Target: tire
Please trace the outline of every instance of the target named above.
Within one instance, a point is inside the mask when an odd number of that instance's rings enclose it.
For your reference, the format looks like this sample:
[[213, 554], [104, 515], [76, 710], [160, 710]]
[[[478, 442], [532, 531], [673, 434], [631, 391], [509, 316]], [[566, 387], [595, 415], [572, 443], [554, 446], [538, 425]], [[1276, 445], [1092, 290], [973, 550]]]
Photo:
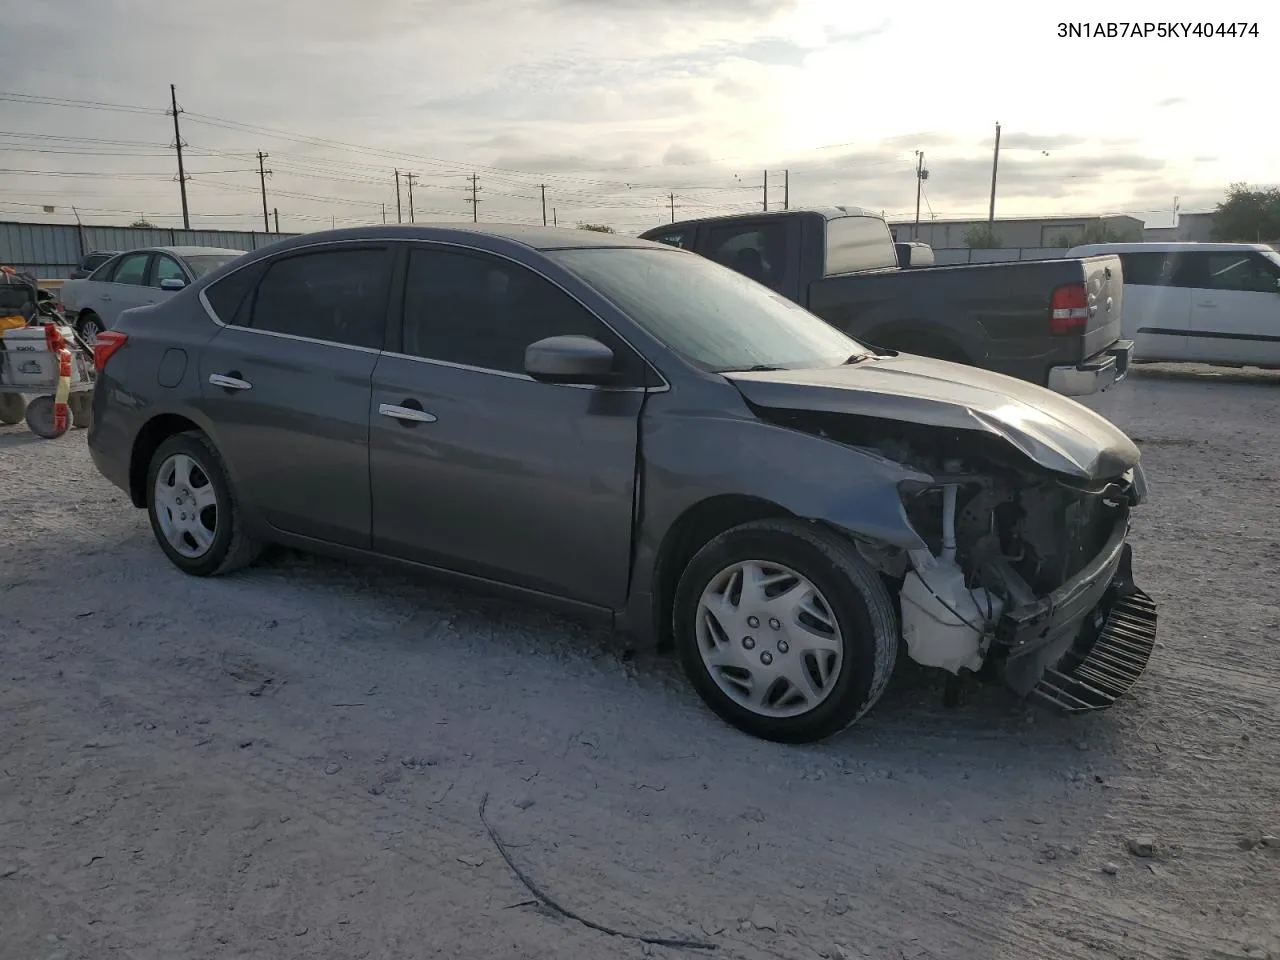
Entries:
[[92, 393], [88, 392], [72, 393], [68, 402], [72, 417], [72, 426], [77, 429], [87, 429], [92, 423]]
[[[152, 458], [147, 473], [146, 502], [152, 529], [158, 543], [173, 564], [187, 574], [203, 577], [226, 574], [250, 565], [261, 554], [262, 544], [246, 531], [237, 501], [222, 460], [214, 445], [204, 434], [193, 431], [174, 435], [161, 443]], [[157, 485], [163, 471], [169, 490], [177, 489], [173, 501], [157, 503]], [[179, 494], [191, 492], [195, 500]]]
[[[900, 633], [893, 602], [879, 577], [849, 542], [821, 526], [792, 519], [773, 519], [743, 524], [715, 537], [696, 554], [680, 577], [673, 606], [673, 624], [676, 646], [686, 675], [702, 699], [719, 717], [748, 734], [774, 742], [801, 743], [818, 741], [842, 731], [866, 713], [882, 695], [894, 667]], [[775, 588], [791, 599], [773, 604], [774, 596], [743, 610], [741, 600], [724, 608], [719, 618], [710, 615], [702, 603], [725, 587], [732, 599], [734, 570], [741, 564], [755, 564], [758, 571], [781, 571]], [[838, 633], [806, 628], [799, 618], [802, 608], [811, 625], [819, 623], [807, 610], [823, 611]], [[810, 587], [808, 606], [799, 602]], [[707, 659], [721, 660], [714, 669]], [[749, 672], [750, 691], [743, 687]], [[815, 670], [820, 660], [827, 669]], [[798, 678], [793, 684], [783, 674]]]
[[75, 331], [83, 347], [92, 352], [97, 336], [105, 330], [102, 320], [97, 314], [91, 311], [85, 311], [76, 322]]
[[17, 424], [23, 421], [26, 411], [26, 401], [20, 394], [0, 394], [0, 424], [9, 425]]
[[64, 429], [59, 430], [56, 425], [56, 404], [53, 396], [45, 395], [34, 398], [26, 407], [25, 418], [31, 432], [44, 439], [57, 439], [66, 433], [70, 426], [70, 421]]

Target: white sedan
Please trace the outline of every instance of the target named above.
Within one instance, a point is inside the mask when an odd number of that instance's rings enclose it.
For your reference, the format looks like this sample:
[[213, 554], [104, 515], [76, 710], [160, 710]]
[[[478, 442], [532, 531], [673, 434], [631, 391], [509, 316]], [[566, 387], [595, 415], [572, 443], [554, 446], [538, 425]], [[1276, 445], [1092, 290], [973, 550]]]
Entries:
[[67, 280], [59, 292], [67, 319], [74, 324], [77, 334], [87, 345], [92, 346], [100, 333], [115, 326], [118, 317], [125, 310], [154, 303], [242, 255], [244, 251], [209, 247], [151, 247], [121, 253], [84, 278]]

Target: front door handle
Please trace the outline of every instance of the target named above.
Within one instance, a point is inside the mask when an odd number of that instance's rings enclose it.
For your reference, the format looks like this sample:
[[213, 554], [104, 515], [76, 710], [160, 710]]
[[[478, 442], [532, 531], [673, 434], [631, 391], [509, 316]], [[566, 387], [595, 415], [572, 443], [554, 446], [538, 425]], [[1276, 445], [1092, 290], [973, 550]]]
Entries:
[[220, 374], [211, 374], [208, 379], [211, 385], [234, 391], [248, 390], [252, 388], [252, 384], [248, 381], [235, 376], [224, 375]]
[[[432, 423], [437, 421], [436, 417], [418, 407], [381, 403], [378, 408], [380, 414], [405, 423]], [[407, 404], [414, 401], [406, 401]]]

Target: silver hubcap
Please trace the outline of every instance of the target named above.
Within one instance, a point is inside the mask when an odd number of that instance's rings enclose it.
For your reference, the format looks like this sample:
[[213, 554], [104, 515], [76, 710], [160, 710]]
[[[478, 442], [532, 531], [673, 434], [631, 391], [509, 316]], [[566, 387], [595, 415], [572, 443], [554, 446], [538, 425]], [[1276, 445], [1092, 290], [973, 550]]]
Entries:
[[93, 320], [87, 320], [82, 323], [81, 328], [81, 338], [91, 347], [95, 345], [99, 334], [102, 328], [98, 322]]
[[199, 559], [212, 547], [219, 517], [216, 493], [208, 477], [194, 459], [184, 454], [174, 454], [163, 462], [157, 475], [154, 491], [155, 514], [166, 541], [180, 554], [190, 559]]
[[838, 678], [843, 658], [843, 643], [839, 625], [823, 595], [809, 580], [783, 565], [759, 560], [735, 563], [721, 571], [704, 589], [696, 613], [696, 639], [701, 657], [716, 685], [736, 703], [763, 717], [792, 717], [811, 711], [826, 699]]

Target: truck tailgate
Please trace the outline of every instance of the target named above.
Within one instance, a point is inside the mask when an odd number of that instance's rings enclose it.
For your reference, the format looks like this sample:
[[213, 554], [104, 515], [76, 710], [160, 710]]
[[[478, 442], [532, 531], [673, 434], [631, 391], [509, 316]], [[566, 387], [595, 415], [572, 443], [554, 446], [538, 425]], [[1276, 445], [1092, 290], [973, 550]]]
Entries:
[[1083, 258], [1089, 306], [1089, 317], [1084, 336], [1082, 360], [1093, 357], [1112, 345], [1121, 336], [1121, 319], [1123, 292], [1123, 277], [1121, 261], [1115, 254]]

